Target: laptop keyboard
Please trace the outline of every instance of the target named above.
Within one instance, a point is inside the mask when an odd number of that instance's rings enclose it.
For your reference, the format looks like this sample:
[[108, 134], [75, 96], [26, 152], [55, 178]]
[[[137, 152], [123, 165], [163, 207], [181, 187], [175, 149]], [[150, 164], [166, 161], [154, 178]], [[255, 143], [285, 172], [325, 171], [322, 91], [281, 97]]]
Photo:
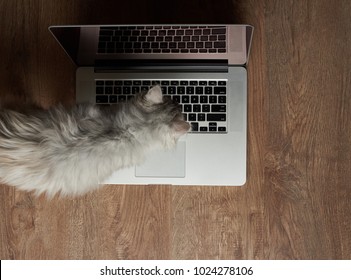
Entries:
[[186, 53], [226, 53], [226, 48], [227, 32], [225, 26], [119, 26], [117, 27], [100, 27], [98, 49], [98, 53]]
[[113, 104], [119, 102], [123, 102], [133, 97], [134, 94], [148, 89], [153, 85], [160, 84], [163, 94], [169, 96], [180, 104], [184, 117], [192, 126], [192, 132], [212, 132], [225, 133], [227, 130], [227, 80], [135, 80], [96, 80], [96, 104]]

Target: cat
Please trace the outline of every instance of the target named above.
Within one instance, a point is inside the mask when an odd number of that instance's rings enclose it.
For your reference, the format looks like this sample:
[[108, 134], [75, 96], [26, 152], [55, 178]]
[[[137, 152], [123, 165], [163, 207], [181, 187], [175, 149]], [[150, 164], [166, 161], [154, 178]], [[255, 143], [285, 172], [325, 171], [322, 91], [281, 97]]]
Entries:
[[73, 196], [82, 195], [97, 188], [101, 182], [116, 170], [133, 166], [142, 163], [150, 151], [160, 149], [171, 149], [175, 147], [178, 139], [191, 129], [190, 124], [184, 120], [179, 105], [169, 97], [163, 96], [160, 86], [154, 86], [148, 91], [137, 94], [127, 102], [107, 107], [91, 104], [78, 104], [70, 108], [66, 108], [61, 105], [56, 106], [47, 110], [41, 109], [26, 114], [0, 108], [0, 183], [11, 185], [26, 191], [33, 191], [38, 195], [45, 193], [49, 198], [58, 193], [62, 196]]

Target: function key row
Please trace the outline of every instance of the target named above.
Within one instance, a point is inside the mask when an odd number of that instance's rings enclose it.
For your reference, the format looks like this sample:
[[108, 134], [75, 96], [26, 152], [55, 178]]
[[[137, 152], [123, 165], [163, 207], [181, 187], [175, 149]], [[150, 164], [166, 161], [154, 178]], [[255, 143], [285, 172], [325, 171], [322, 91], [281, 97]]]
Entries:
[[119, 86], [151, 86], [155, 85], [168, 86], [219, 86], [226, 86], [227, 82], [224, 80], [198, 80], [194, 81], [174, 80], [152, 80], [154, 81], [146, 80], [96, 80], [96, 86], [114, 86], [112, 85]]
[[199, 25], [201, 26], [189, 25], [178, 26], [176, 25], [163, 25], [165, 26], [159, 25], [153, 25], [155, 26], [149, 25], [143, 25], [141, 26], [102, 26], [101, 25], [100, 30], [154, 30], [152, 29], [157, 30], [166, 29], [164, 30], [171, 29], [219, 29], [221, 30], [226, 28], [226, 26], [219, 26], [213, 25], [207, 26]]

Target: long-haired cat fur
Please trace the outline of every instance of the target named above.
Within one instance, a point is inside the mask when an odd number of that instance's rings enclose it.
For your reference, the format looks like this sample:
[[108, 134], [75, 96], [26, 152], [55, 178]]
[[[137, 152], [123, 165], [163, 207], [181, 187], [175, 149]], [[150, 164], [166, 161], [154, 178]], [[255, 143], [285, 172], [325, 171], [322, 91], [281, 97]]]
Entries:
[[62, 195], [80, 195], [97, 188], [102, 181], [117, 170], [142, 163], [148, 152], [155, 149], [173, 149], [179, 137], [189, 131], [190, 125], [185, 121], [177, 103], [173, 102], [170, 98], [163, 96], [159, 86], [155, 86], [147, 92], [139, 93], [128, 102], [108, 107], [101, 107], [91, 104], [79, 104], [67, 109], [62, 106], [56, 106], [48, 110], [36, 110], [30, 113], [20, 113], [15, 111], [0, 109], [0, 182], [17, 187], [22, 190], [33, 191], [37, 194], [45, 193], [50, 197], [58, 193]]

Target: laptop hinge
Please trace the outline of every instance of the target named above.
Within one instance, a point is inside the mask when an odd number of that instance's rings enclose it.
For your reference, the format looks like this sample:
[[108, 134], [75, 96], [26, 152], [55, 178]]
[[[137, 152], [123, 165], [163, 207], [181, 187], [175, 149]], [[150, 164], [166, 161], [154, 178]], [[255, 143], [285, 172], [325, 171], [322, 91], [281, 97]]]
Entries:
[[97, 60], [94, 67], [95, 71], [100, 73], [123, 72], [189, 72], [228, 72], [228, 60], [112, 60], [114, 61], [108, 60]]

